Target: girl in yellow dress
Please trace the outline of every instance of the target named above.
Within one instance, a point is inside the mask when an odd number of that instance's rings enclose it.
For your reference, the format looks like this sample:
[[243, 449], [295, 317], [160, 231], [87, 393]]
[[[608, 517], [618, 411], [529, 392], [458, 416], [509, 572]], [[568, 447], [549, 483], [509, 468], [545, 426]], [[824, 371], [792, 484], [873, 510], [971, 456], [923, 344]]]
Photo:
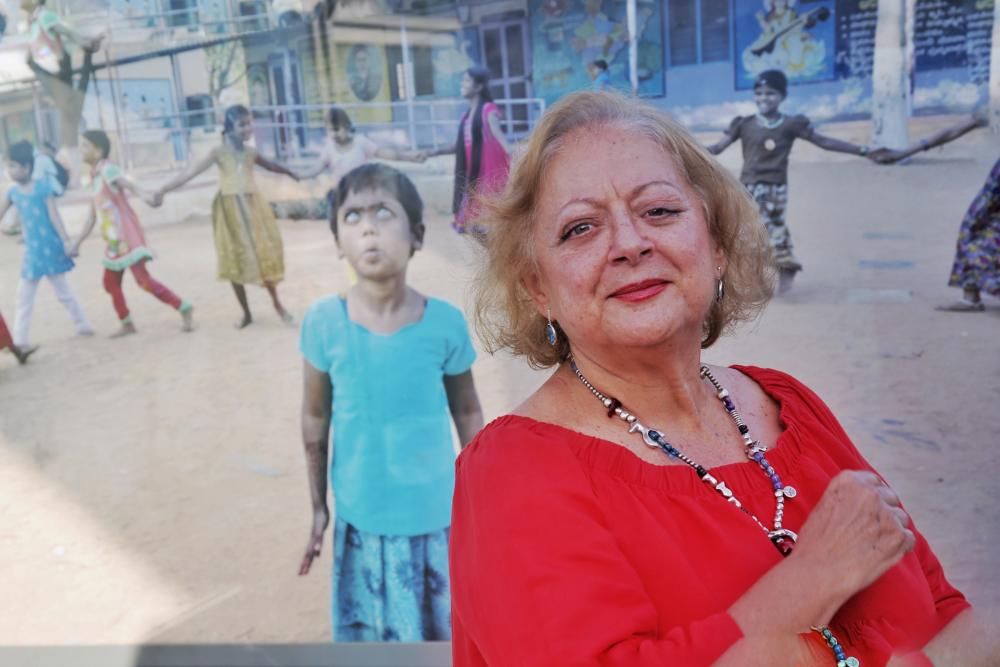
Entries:
[[247, 144], [253, 133], [252, 117], [247, 107], [236, 105], [226, 109], [222, 143], [188, 171], [161, 187], [155, 196], [160, 199], [167, 193], [182, 186], [215, 164], [219, 169], [219, 191], [214, 200], [212, 210], [213, 229], [218, 261], [218, 275], [220, 279], [230, 281], [244, 316], [234, 325], [240, 330], [253, 322], [244, 285], [249, 284], [263, 285], [269, 293], [275, 309], [284, 322], [291, 324], [295, 320], [281, 303], [277, 291], [277, 285], [284, 277], [283, 245], [279, 229], [270, 207], [258, 188], [253, 176], [254, 165], [298, 180], [298, 176], [283, 165], [265, 159]]

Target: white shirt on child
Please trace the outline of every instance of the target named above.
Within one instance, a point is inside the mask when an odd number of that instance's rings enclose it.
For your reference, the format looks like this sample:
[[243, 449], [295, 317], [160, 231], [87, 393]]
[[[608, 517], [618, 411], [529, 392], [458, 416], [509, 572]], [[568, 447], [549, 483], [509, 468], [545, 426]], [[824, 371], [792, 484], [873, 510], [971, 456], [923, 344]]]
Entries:
[[328, 171], [332, 177], [334, 188], [345, 175], [356, 168], [374, 159], [379, 147], [372, 141], [363, 135], [355, 135], [350, 148], [346, 151], [339, 150], [336, 143], [332, 138], [328, 137], [324, 149], [323, 155], [328, 164]]

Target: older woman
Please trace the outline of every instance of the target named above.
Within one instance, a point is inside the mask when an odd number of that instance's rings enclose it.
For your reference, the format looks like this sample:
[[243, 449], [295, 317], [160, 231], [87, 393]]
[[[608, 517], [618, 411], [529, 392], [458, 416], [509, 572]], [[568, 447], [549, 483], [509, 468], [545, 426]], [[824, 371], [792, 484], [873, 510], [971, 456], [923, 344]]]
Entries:
[[891, 490], [862, 457], [821, 399], [795, 379], [774, 369], [703, 366], [700, 353], [731, 326], [754, 315], [770, 296], [769, 251], [753, 205], [737, 182], [677, 125], [654, 109], [609, 93], [587, 92], [568, 96], [545, 115], [487, 220], [492, 228], [478, 302], [479, 327], [491, 349], [505, 348], [554, 373], [529, 400], [485, 428], [458, 461], [451, 545], [455, 666], [536, 667], [668, 665], [864, 665], [991, 664], [995, 654], [964, 596], [947, 582], [940, 565]]

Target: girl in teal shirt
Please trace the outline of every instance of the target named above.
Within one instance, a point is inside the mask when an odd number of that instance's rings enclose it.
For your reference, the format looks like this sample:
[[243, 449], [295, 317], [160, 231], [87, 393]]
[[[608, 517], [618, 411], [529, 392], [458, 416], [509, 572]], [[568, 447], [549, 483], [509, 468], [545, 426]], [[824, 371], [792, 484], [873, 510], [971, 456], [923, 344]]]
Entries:
[[320, 552], [328, 522], [327, 473], [336, 504], [332, 598], [333, 637], [338, 641], [425, 641], [450, 639], [450, 598], [447, 557], [455, 455], [451, 426], [453, 420], [463, 448], [484, 425], [471, 371], [475, 353], [462, 312], [446, 302], [422, 295], [406, 284], [407, 265], [423, 242], [422, 202], [412, 182], [403, 174], [382, 164], [368, 164], [353, 170], [340, 181], [331, 226], [339, 251], [359, 278], [345, 297], [331, 296], [314, 303], [303, 320], [300, 344], [305, 361], [302, 424], [313, 510], [312, 529], [299, 574], [305, 575]]

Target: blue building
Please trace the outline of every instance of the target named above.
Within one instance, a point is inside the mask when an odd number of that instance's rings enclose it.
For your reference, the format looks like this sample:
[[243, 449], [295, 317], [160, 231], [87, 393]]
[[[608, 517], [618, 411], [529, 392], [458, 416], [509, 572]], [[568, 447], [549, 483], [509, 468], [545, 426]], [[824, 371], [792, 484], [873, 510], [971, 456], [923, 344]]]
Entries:
[[[666, 108], [692, 128], [718, 128], [749, 106], [751, 85], [757, 72], [775, 67], [784, 70], [790, 79], [789, 110], [803, 112], [818, 120], [843, 120], [869, 117], [872, 92], [871, 84], [878, 0], [637, 0], [638, 68], [639, 94]], [[586, 65], [598, 58], [608, 61], [613, 85], [629, 89], [626, 0], [536, 0], [492, 1], [404, 0], [398, 12], [458, 17], [469, 57], [488, 66], [496, 77], [495, 93], [505, 97], [540, 97], [548, 102], [591, 84]], [[994, 0], [917, 0], [914, 47], [913, 105], [915, 114], [967, 111], [987, 101]]]

